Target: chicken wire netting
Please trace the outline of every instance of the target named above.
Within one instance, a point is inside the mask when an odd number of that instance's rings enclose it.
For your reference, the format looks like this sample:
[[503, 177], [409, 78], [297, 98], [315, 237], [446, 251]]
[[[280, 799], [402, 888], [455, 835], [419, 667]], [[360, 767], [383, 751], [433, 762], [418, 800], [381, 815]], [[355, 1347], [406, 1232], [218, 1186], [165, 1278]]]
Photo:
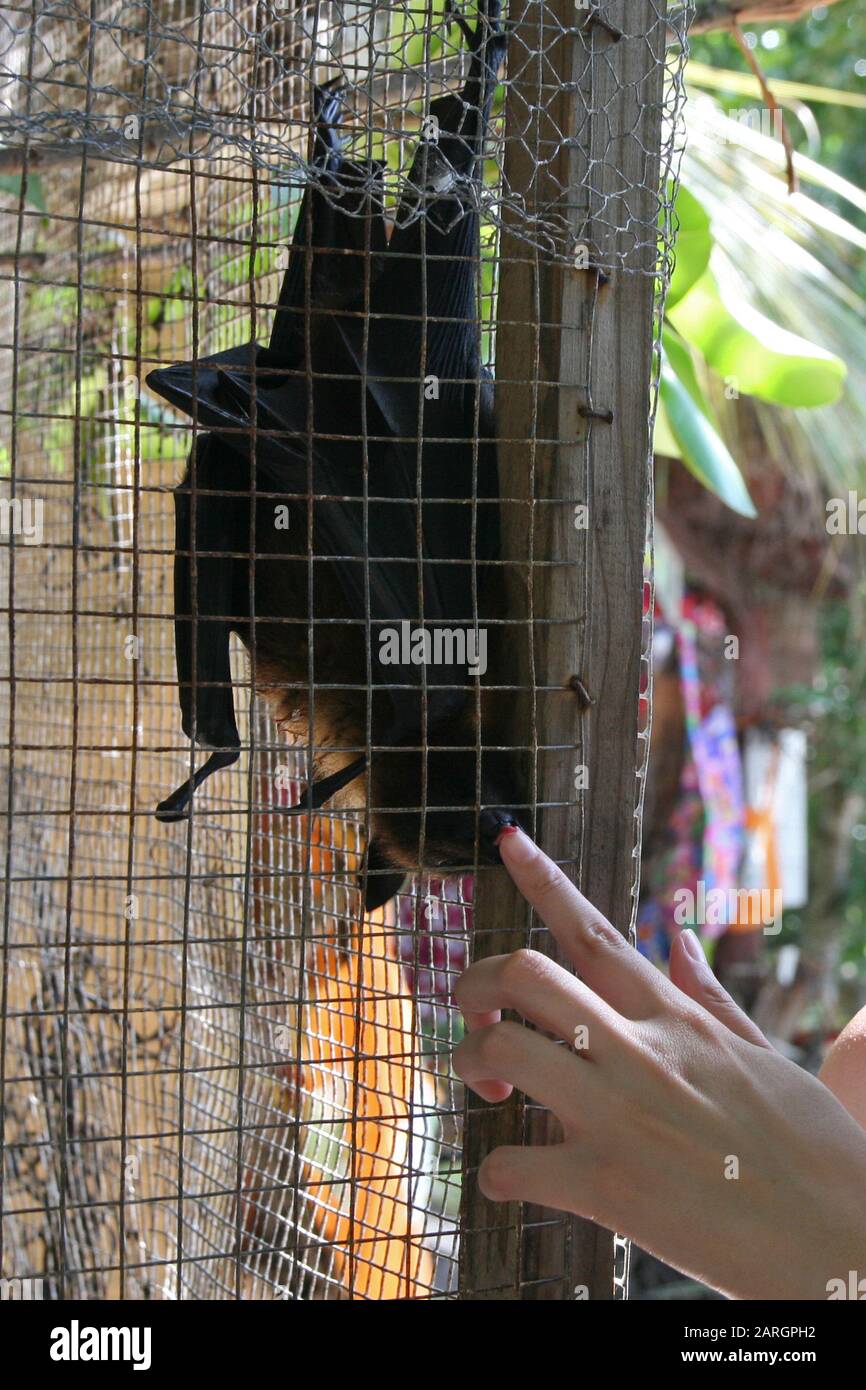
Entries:
[[[268, 337], [302, 188], [318, 175], [307, 159], [312, 86], [342, 76], [346, 129], [364, 156], [383, 161], [385, 203], [392, 211], [433, 95], [460, 87], [468, 59], [462, 31], [443, 4], [128, 3], [95, 0], [0, 9], [0, 447], [5, 625], [2, 680], [5, 861], [2, 1080], [4, 1109], [2, 1276], [42, 1279], [46, 1296], [73, 1298], [422, 1298], [459, 1296], [464, 1100], [448, 1061], [461, 1026], [450, 996], [472, 933], [473, 875], [416, 878], [395, 901], [365, 916], [357, 877], [366, 839], [364, 813], [285, 816], [307, 778], [306, 750], [289, 744], [251, 684], [240, 642], [231, 651], [243, 757], [200, 792], [192, 820], [178, 828], [157, 823], [152, 808], [190, 769], [189, 747], [179, 728], [173, 631], [171, 497], [190, 445], [190, 424], [142, 384], [149, 369]], [[663, 4], [533, 4], [510, 6], [507, 61], [495, 97], [477, 200], [481, 216], [479, 299], [484, 360], [495, 371], [499, 231], [504, 226], [536, 255], [575, 265], [575, 204], [593, 221], [589, 260], [600, 290], [615, 271], [651, 279], [656, 330], [670, 261], [686, 12]], [[590, 150], [580, 184], [541, 206], [509, 183], [507, 154], [506, 115], [509, 88], [533, 61], [539, 109], [563, 87], [563, 51], [578, 122], [557, 139]], [[656, 108], [655, 139], [623, 128], [617, 92], [630, 110]], [[618, 51], [631, 45], [646, 55], [629, 93], [617, 88]], [[539, 168], [552, 167], [553, 147], [529, 148]], [[648, 728], [636, 756], [638, 812]]]

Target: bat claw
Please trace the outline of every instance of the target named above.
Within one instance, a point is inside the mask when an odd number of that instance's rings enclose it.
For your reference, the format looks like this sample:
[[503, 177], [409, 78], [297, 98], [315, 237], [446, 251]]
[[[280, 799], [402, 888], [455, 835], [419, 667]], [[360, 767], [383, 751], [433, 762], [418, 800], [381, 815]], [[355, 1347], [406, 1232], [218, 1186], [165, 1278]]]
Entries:
[[365, 757], [360, 757], [343, 769], [327, 777], [312, 782], [305, 787], [297, 804], [292, 807], [279, 807], [278, 809], [288, 815], [295, 815], [318, 810], [337, 792], [356, 779], [366, 769], [367, 761]]
[[481, 52], [488, 37], [494, 38], [502, 38], [507, 36], [508, 29], [514, 26], [503, 26], [500, 19], [501, 11], [501, 0], [487, 0], [479, 5], [477, 25], [474, 31], [463, 14], [456, 7], [453, 0], [445, 0], [444, 14], [447, 21], [456, 23], [473, 53]]
[[312, 99], [313, 131], [311, 163], [323, 158], [327, 167], [334, 167], [331, 161], [342, 159], [343, 142], [337, 129], [337, 121], [343, 107], [343, 92], [345, 85], [344, 75], [340, 74], [323, 84], [314, 84]]
[[240, 755], [238, 750], [214, 751], [202, 767], [197, 770], [192, 777], [182, 784], [168, 797], [158, 804], [155, 813], [156, 820], [165, 823], [171, 823], [188, 819], [190, 812], [190, 805], [194, 793], [204, 780], [220, 769], [230, 766], [237, 761]]

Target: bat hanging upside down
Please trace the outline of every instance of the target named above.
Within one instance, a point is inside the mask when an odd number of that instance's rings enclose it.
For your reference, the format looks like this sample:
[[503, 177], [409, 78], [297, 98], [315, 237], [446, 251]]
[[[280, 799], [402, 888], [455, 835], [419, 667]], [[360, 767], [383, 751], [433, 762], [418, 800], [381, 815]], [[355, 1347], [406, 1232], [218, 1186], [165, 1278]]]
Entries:
[[309, 750], [312, 775], [295, 813], [322, 807], [367, 808], [370, 828], [363, 883], [368, 910], [391, 899], [411, 871], [497, 862], [496, 839], [504, 826], [518, 821], [519, 779], [509, 756], [486, 735], [495, 692], [482, 689], [484, 617], [495, 614], [499, 519], [492, 385], [481, 364], [477, 301], [481, 154], [505, 41], [498, 0], [483, 0], [475, 30], [456, 18], [472, 49], [471, 66], [463, 90], [434, 100], [389, 238], [383, 213], [383, 165], [346, 159], [336, 125], [343, 105], [334, 85], [315, 89], [310, 180], [303, 197], [268, 348], [255, 343], [150, 373], [148, 384], [200, 425], [184, 480], [176, 490], [175, 621], [178, 680], [184, 733], [215, 752], [156, 811], [162, 821], [186, 818], [196, 786], [240, 756], [229, 661], [229, 633], [237, 633], [249, 651], [253, 687], [269, 699], [281, 727]]

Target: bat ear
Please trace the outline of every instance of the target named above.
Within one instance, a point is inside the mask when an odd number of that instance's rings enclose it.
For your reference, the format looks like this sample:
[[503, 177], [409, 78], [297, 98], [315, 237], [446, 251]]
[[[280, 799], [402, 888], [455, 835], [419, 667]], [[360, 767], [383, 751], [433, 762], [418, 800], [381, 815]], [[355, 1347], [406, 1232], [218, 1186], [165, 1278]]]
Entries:
[[384, 905], [400, 892], [406, 879], [405, 873], [399, 871], [394, 872], [393, 867], [382, 853], [377, 840], [373, 837], [369, 842], [362, 881], [365, 885], [364, 900], [365, 911], [370, 912]]

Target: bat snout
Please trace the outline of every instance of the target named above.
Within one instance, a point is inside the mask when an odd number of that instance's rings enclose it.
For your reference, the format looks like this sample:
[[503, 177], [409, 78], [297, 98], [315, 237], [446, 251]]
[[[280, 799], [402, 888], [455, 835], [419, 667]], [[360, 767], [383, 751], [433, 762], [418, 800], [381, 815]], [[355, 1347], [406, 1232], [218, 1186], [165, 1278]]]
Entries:
[[485, 809], [479, 815], [479, 831], [481, 836], [487, 840], [495, 841], [505, 827], [516, 823], [516, 819], [510, 811], [502, 809]]
[[515, 826], [519, 824], [518, 816], [512, 811], [504, 808], [484, 809], [479, 816], [479, 847], [486, 862], [501, 864], [501, 857], [496, 843], [503, 830], [509, 826]]

